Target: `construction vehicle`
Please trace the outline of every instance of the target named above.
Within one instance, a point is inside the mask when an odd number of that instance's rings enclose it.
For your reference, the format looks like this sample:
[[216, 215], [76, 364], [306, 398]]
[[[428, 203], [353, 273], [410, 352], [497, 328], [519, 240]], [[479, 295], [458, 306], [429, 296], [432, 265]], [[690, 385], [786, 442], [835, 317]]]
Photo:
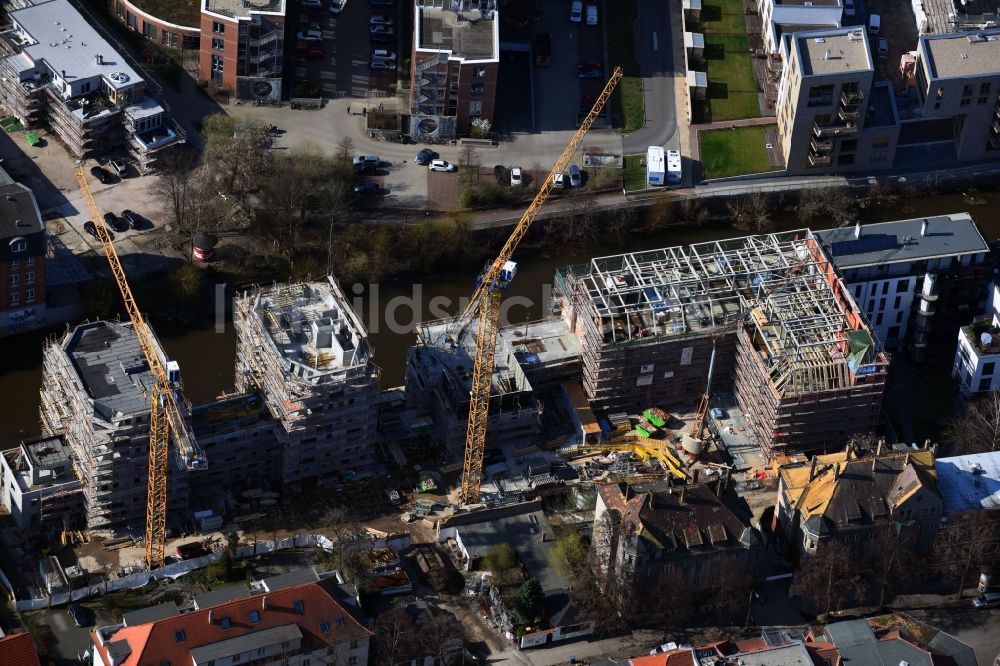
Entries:
[[162, 360], [157, 352], [152, 335], [135, 301], [122, 265], [89, 186], [82, 163], [76, 173], [80, 189], [123, 300], [144, 358], [156, 382], [146, 397], [150, 402], [150, 427], [145, 544], [146, 563], [151, 569], [163, 566], [166, 534], [168, 459], [168, 447], [171, 433], [180, 452], [182, 462], [188, 469], [203, 469], [207, 467], [205, 456], [189, 432], [178, 404], [180, 384], [179, 371], [175, 363]]
[[538, 192], [520, 219], [498, 255], [480, 274], [474, 294], [464, 310], [455, 321], [450, 335], [451, 343], [456, 345], [460, 343], [471, 321], [473, 313], [478, 312], [478, 325], [461, 488], [461, 501], [466, 504], [479, 502], [491, 386], [500, 321], [500, 297], [516, 274], [517, 266], [512, 259], [515, 250], [528, 231], [535, 217], [553, 189], [555, 174], [564, 172], [593, 123], [599, 115], [623, 75], [622, 68], [616, 67], [601, 93], [549, 173], [542, 181]]
[[710, 339], [712, 345], [711, 350], [705, 389], [700, 398], [695, 418], [689, 434], [692, 439], [700, 442], [704, 428], [709, 408], [710, 395], [716, 352], [716, 345], [719, 338], [723, 337], [744, 321], [746, 317], [754, 311], [762, 301], [766, 300], [772, 293], [782, 286], [802, 268], [804, 264], [814, 258], [807, 249], [803, 249], [798, 261], [794, 264], [760, 296], [753, 298], [739, 314], [725, 325], [711, 334]]

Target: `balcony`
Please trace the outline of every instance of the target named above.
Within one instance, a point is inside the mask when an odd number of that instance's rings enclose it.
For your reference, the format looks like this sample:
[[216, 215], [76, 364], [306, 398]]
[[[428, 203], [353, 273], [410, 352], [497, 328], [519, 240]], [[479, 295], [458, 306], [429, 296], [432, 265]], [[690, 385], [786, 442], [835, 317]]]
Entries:
[[832, 161], [831, 155], [819, 155], [810, 153], [808, 157], [809, 162], [811, 166], [823, 166], [830, 165]]
[[177, 134], [170, 126], [162, 126], [131, 134], [130, 137], [141, 151], [145, 152], [155, 150], [171, 143], [179, 139]]
[[842, 120], [852, 122], [856, 121], [859, 117], [859, 113], [858, 109], [850, 110], [842, 108], [838, 112], [838, 117]]
[[857, 91], [842, 91], [840, 98], [841, 105], [846, 106], [854, 106], [860, 104], [864, 99], [864, 94], [859, 90]]
[[819, 139], [814, 137], [811, 141], [810, 146], [813, 151], [818, 153], [824, 151], [831, 150], [833, 145], [832, 139]]
[[846, 123], [842, 125], [825, 125], [821, 126], [814, 123], [813, 130], [813, 134], [817, 137], [822, 138], [833, 137], [852, 136], [857, 134], [858, 130], [857, 125], [853, 123]]
[[280, 30], [274, 30], [261, 37], [255, 38], [251, 38], [249, 41], [249, 45], [258, 47], [269, 44], [277, 41], [281, 37], [282, 33]]

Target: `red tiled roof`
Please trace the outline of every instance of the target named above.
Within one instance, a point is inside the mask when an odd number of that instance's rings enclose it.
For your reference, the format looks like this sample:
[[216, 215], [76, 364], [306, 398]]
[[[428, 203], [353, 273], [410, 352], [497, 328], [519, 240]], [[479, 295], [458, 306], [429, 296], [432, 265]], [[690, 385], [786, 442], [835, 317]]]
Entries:
[[0, 638], [0, 657], [4, 664], [9, 664], [13, 666], [40, 666], [40, 661], [30, 633], [19, 633]]
[[688, 648], [680, 648], [662, 653], [634, 658], [630, 660], [632, 666], [697, 666], [693, 656], [692, 650]]
[[[159, 666], [166, 661], [178, 664], [191, 662], [191, 649], [269, 629], [291, 624], [297, 625], [303, 636], [303, 647], [312, 646], [314, 650], [324, 645], [368, 638], [373, 634], [336, 597], [336, 581], [328, 579], [225, 603], [142, 625], [122, 628], [102, 643], [94, 637], [95, 649], [105, 664], [111, 664], [107, 651], [107, 644], [126, 639], [132, 654], [119, 666]], [[259, 613], [259, 621], [253, 622], [250, 617], [251, 610]], [[229, 618], [229, 629], [223, 629], [221, 625], [222, 618]], [[178, 631], [184, 631], [184, 641], [177, 642]], [[294, 607], [298, 601], [303, 605], [301, 613]]]

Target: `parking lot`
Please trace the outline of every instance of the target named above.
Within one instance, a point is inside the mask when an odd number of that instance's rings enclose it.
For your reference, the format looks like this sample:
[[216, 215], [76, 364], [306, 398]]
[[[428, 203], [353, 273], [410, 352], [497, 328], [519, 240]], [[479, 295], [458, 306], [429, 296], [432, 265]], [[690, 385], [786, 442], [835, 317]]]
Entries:
[[[597, 26], [589, 26], [584, 22], [574, 23], [569, 20], [570, 2], [543, 2], [539, 19], [519, 29], [505, 25], [501, 28], [501, 43], [516, 44], [523, 50], [502, 50], [501, 55], [502, 66], [497, 91], [496, 126], [500, 132], [572, 130], [576, 128], [583, 113], [587, 112], [607, 79], [604, 43], [604, 14], [599, 12]], [[531, 57], [531, 46], [538, 33], [549, 33], [551, 37], [551, 57], [549, 66], [536, 66]], [[600, 72], [592, 78], [578, 78], [578, 66], [582, 63], [599, 64]]]
[[[66, 606], [28, 614], [28, 621], [36, 624], [45, 642], [60, 666], [79, 663], [78, 658], [90, 647], [91, 641], [89, 633], [94, 626], [77, 627], [70, 616]], [[113, 619], [107, 611], [94, 602], [83, 604], [85, 611], [96, 626], [113, 624]]]
[[[399, 63], [399, 6], [372, 6], [364, 0], [350, 0], [340, 14], [332, 14], [327, 5], [314, 8], [299, 6], [297, 10], [295, 37], [292, 51], [295, 55], [295, 86], [300, 92], [303, 84], [319, 84], [323, 97], [330, 98], [343, 96], [366, 98], [372, 90], [384, 95], [396, 92], [397, 75], [395, 71], [371, 71], [369, 65], [373, 48], [386, 49], [396, 54]], [[393, 38], [390, 42], [371, 42], [369, 20], [373, 15], [384, 16], [392, 21]], [[322, 40], [298, 39], [299, 34], [318, 27], [322, 36]]]

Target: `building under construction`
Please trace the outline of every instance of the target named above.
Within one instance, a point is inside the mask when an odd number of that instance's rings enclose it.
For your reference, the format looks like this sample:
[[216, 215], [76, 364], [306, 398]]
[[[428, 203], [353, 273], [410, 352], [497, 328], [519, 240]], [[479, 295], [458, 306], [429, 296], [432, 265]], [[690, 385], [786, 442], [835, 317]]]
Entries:
[[713, 392], [732, 390], [757, 442], [768, 452], [779, 446], [809, 451], [840, 445], [851, 433], [873, 429], [878, 420], [888, 363], [849, 292], [844, 287], [808, 229], [597, 258], [586, 264], [557, 271], [555, 283], [558, 310], [580, 340], [582, 385], [596, 412], [638, 412], [649, 406], [693, 405], [705, 389], [713, 346], [715, 350]]
[[234, 303], [234, 324], [237, 330], [236, 387], [242, 394], [259, 391], [277, 424], [281, 450], [282, 480], [287, 484], [308, 478], [337, 473], [346, 479], [370, 474], [375, 467], [374, 446], [379, 375], [365, 329], [337, 283], [331, 276], [326, 281], [279, 285], [239, 296]]

